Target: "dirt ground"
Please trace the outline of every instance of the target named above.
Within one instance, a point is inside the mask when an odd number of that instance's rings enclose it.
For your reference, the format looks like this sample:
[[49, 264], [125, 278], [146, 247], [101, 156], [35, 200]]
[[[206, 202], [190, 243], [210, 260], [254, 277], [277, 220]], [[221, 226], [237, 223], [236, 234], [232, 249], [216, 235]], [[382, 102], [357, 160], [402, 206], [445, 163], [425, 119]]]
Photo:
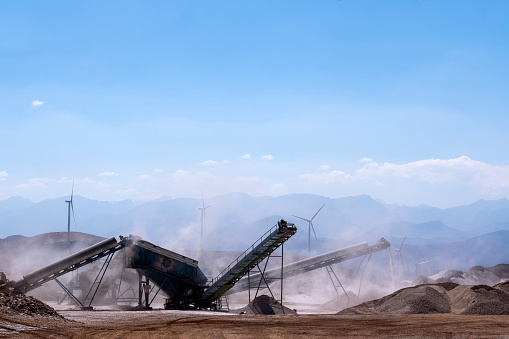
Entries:
[[68, 320], [60, 320], [52, 318], [41, 319], [0, 315], [0, 337], [19, 338], [237, 338], [382, 338], [386, 337], [397, 338], [509, 338], [509, 316], [472, 316], [448, 314], [418, 315], [348, 316], [315, 314], [301, 315], [241, 315], [216, 312], [178, 311], [155, 310], [151, 311], [129, 311], [107, 310], [81, 311], [68, 310], [58, 312]]

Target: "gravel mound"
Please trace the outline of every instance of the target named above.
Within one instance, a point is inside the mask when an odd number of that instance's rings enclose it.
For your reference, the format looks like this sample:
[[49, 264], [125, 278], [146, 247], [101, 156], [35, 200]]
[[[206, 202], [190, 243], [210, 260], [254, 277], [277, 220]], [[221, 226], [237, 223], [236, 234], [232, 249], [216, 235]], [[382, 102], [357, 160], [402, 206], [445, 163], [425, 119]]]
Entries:
[[509, 280], [500, 283], [495, 285], [494, 288], [495, 288], [499, 289], [508, 294], [509, 294]]
[[456, 270], [444, 270], [434, 275], [429, 277], [430, 280], [439, 283], [454, 282], [455, 279], [463, 279], [463, 272]]
[[463, 285], [490, 285], [490, 286], [509, 279], [509, 264], [500, 264], [492, 267], [473, 266], [465, 272], [454, 270], [444, 270], [434, 275], [428, 277], [422, 276], [417, 277], [411, 284], [411, 286], [415, 286], [423, 284], [434, 284], [438, 283], [451, 282]]
[[256, 298], [245, 307], [240, 309], [234, 310], [238, 313], [245, 314], [261, 314], [266, 315], [287, 314], [296, 314], [295, 311], [280, 304], [278, 301], [271, 297], [266, 295], [261, 295]]
[[336, 314], [343, 315], [397, 314], [417, 314], [450, 313], [470, 315], [509, 315], [509, 293], [506, 293], [504, 289], [509, 289], [509, 281], [498, 284], [494, 287], [486, 285], [460, 285], [453, 283], [427, 284], [402, 289], [382, 298], [363, 303], [357, 306], [346, 309]]
[[474, 304], [461, 313], [463, 315], [509, 315], [509, 304], [500, 301], [494, 300], [496, 301], [491, 301], [479, 303]]
[[377, 313], [402, 314], [421, 314], [444, 313], [450, 313], [451, 309], [448, 301], [446, 297], [436, 289], [428, 286], [419, 286], [403, 289], [398, 291], [392, 295], [386, 301], [374, 308]]
[[482, 285], [480, 284], [489, 285], [493, 285], [503, 280], [498, 276], [489, 270], [491, 268], [485, 268], [481, 266], [473, 266], [463, 274], [463, 277], [466, 285]]
[[[461, 314], [469, 309], [476, 304], [488, 303], [496, 301], [509, 304], [509, 295], [501, 290], [487, 285], [477, 285], [471, 286], [465, 285], [461, 285], [448, 292], [449, 295], [452, 312], [457, 314]], [[476, 308], [475, 308], [468, 312], [473, 312]]]
[[35, 317], [52, 317], [63, 318], [53, 308], [33, 297], [21, 294], [17, 294], [11, 293], [10, 294], [0, 293], [0, 312], [9, 314], [14, 315], [23, 315]]

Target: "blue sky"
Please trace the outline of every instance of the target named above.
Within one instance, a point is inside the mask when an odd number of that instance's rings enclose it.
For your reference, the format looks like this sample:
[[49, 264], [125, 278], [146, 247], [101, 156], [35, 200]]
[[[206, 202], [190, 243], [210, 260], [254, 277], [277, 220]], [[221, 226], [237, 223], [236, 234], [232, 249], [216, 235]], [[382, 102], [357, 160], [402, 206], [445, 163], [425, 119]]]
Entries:
[[337, 197], [364, 194], [392, 203], [415, 205], [423, 203], [444, 207], [470, 203], [478, 199], [497, 199], [509, 196], [508, 110], [509, 48], [509, 1], [463, 0], [459, 1], [396, 0], [288, 1], [13, 1], [0, 3], [0, 200], [19, 195], [35, 201], [67, 195], [74, 179], [76, 193], [97, 200], [152, 199], [165, 195], [173, 197], [202, 197], [237, 191], [257, 196], [308, 193]]

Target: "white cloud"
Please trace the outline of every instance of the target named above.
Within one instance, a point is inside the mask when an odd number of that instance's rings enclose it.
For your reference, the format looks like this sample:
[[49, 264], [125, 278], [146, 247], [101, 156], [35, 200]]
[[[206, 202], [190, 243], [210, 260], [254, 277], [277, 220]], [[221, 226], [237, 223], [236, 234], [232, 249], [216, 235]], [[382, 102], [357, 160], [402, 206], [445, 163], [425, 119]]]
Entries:
[[103, 172], [99, 173], [99, 176], [119, 176], [119, 173], [115, 172]]
[[174, 179], [187, 178], [191, 177], [192, 175], [191, 173], [185, 170], [176, 170], [172, 175], [172, 176]]
[[0, 171], [0, 181], [2, 181], [7, 180], [8, 172], [4, 171]]
[[16, 185], [15, 188], [44, 188], [48, 187], [44, 184], [46, 183], [50, 180], [49, 179], [41, 178], [30, 178], [27, 183], [23, 184]]
[[204, 161], [199, 164], [203, 165], [213, 165], [217, 164], [217, 161], [211, 160], [206, 160], [208, 161]]
[[497, 166], [478, 161], [473, 160], [466, 156], [450, 159], [427, 159], [400, 164], [388, 163], [379, 164], [372, 162], [367, 163], [361, 168], [351, 174], [336, 170], [327, 172], [313, 173], [300, 175], [299, 178], [319, 183], [328, 184], [336, 182], [341, 183], [359, 181], [372, 181], [379, 185], [384, 185], [379, 181], [385, 178], [395, 178], [412, 179], [433, 184], [456, 184], [477, 186], [485, 190], [495, 190], [500, 188], [509, 187], [509, 166]]
[[373, 160], [371, 158], [367, 157], [364, 157], [360, 159], [359, 162], [372, 162]]
[[318, 168], [321, 170], [329, 170], [330, 168], [330, 166], [328, 165], [322, 165]]
[[262, 155], [262, 157], [260, 158], [268, 160], [273, 160], [273, 156], [271, 155]]
[[147, 174], [142, 174], [144, 175], [139, 175], [137, 178], [141, 180], [148, 180], [152, 178], [152, 176]]
[[314, 182], [326, 184], [330, 184], [336, 182], [343, 183], [356, 180], [353, 176], [341, 171], [333, 170], [334, 171], [306, 174], [300, 175], [299, 178], [307, 180]]
[[33, 100], [32, 103], [33, 106], [40, 106], [44, 104], [44, 102], [36, 99], [37, 100]]
[[251, 159], [251, 155], [249, 154], [245, 154], [240, 157], [242, 159]]

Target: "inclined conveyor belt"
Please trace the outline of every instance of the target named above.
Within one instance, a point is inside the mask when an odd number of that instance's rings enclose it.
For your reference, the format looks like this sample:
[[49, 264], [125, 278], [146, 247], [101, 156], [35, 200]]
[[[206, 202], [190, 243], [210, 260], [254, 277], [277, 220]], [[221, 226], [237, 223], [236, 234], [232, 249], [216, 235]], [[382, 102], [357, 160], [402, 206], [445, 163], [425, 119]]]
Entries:
[[[297, 275], [334, 264], [366, 255], [383, 250], [390, 247], [390, 243], [382, 237], [376, 244], [370, 246], [366, 243], [362, 243], [345, 248], [333, 251], [313, 257], [302, 260], [283, 266], [283, 275], [285, 278]], [[230, 292], [233, 293], [240, 292], [246, 290], [251, 286], [257, 286], [261, 278], [261, 274], [259, 273], [249, 275], [249, 279], [245, 278], [241, 279]], [[281, 279], [281, 268], [276, 268], [264, 272], [263, 276], [268, 283]]]
[[294, 225], [283, 220], [281, 220], [278, 224], [273, 227], [248, 249], [235, 260], [216, 277], [212, 280], [212, 284], [203, 293], [200, 299], [205, 303], [211, 303], [215, 301], [233, 287], [235, 283], [241, 279], [244, 275], [267, 257], [287, 240], [296, 233], [297, 229]]
[[122, 240], [118, 243], [115, 237], [111, 237], [62, 259], [26, 275], [24, 275], [23, 279], [16, 282], [13, 285], [14, 290], [20, 293], [26, 293], [38, 287], [47, 282], [95, 261], [111, 254], [123, 248], [125, 244], [125, 239], [121, 238]]

